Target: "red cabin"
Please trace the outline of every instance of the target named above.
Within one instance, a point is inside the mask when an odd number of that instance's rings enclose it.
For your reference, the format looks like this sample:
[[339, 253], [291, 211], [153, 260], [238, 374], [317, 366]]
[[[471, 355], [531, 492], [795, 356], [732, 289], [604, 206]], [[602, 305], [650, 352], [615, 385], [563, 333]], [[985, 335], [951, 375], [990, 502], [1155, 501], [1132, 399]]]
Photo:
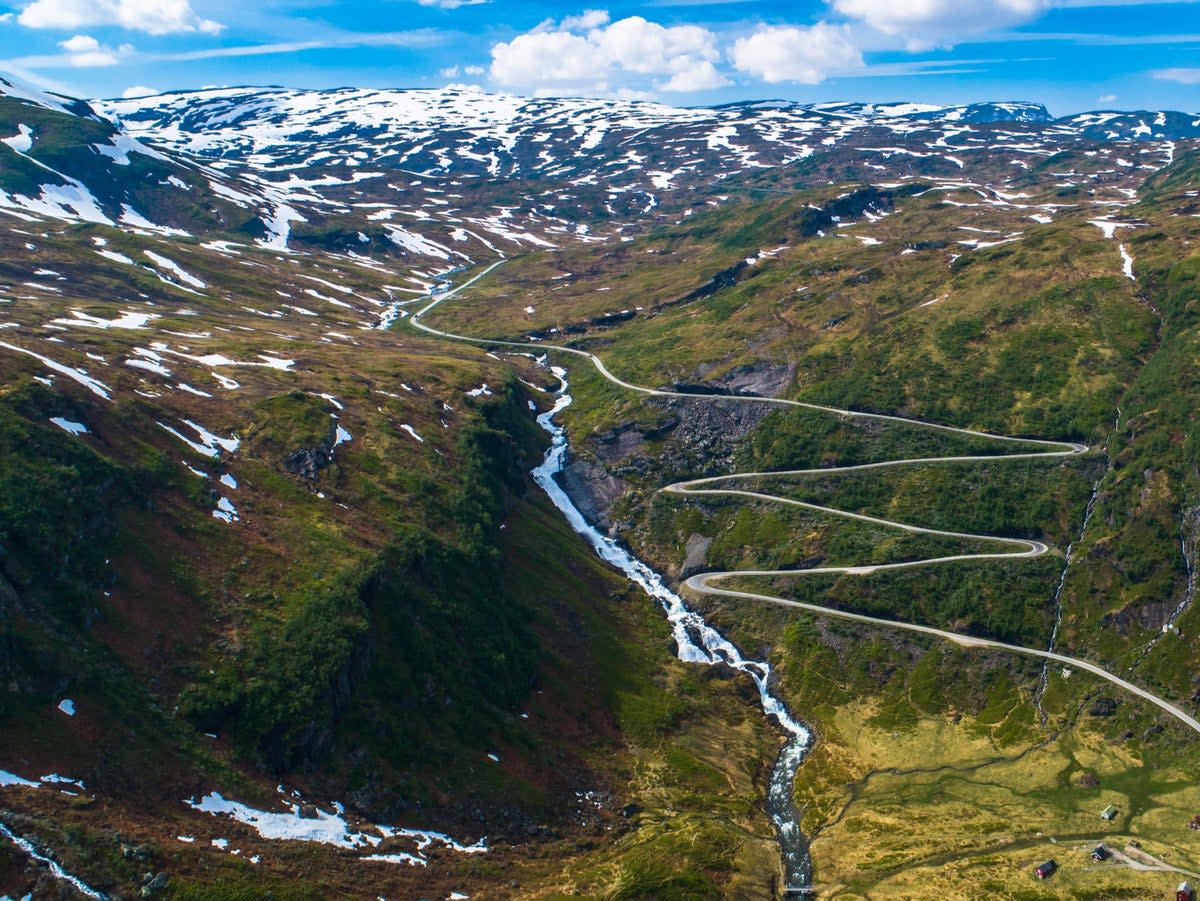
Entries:
[[1053, 860], [1049, 860], [1039, 865], [1035, 870], [1035, 875], [1040, 879], [1046, 879], [1055, 873], [1058, 867], [1057, 862]]
[[1195, 901], [1195, 892], [1190, 883], [1185, 881], [1180, 884], [1176, 891], [1176, 901]]

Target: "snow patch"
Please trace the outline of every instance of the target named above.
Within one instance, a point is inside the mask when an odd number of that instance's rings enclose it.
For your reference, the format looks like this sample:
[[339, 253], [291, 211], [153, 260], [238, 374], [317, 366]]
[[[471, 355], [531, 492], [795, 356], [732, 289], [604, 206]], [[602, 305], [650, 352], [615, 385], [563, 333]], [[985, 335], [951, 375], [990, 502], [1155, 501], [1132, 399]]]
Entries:
[[54, 424], [73, 435], [89, 434], [89, 431], [85, 425], [58, 417], [52, 417], [49, 421]]
[[217, 519], [229, 523], [240, 521], [240, 517], [236, 508], [228, 498], [222, 497], [218, 500], [217, 508], [212, 511], [212, 516]]
[[235, 801], [225, 799], [221, 794], [213, 792], [197, 801], [193, 798], [183, 802], [191, 808], [217, 816], [224, 815], [253, 828], [264, 839], [312, 842], [350, 849], [379, 847], [384, 840], [394, 838], [411, 840], [416, 846], [417, 854], [373, 855], [361, 859], [425, 865], [426, 861], [420, 852], [435, 844], [465, 854], [487, 853], [486, 838], [470, 845], [464, 845], [441, 833], [371, 824], [360, 831], [352, 830], [346, 820], [344, 807], [336, 802], [330, 812], [315, 808], [316, 817], [302, 817], [300, 803], [286, 802], [287, 812], [274, 812], [256, 809]]
[[0, 139], [5, 144], [18, 153], [23, 154], [27, 153], [32, 149], [33, 143], [33, 132], [31, 128], [24, 124], [18, 124], [18, 134], [8, 138]]
[[178, 264], [167, 258], [149, 250], [143, 250], [143, 254], [158, 266], [174, 274], [180, 281], [197, 289], [207, 289], [206, 283], [187, 272]]
[[1133, 269], [1134, 261], [1128, 252], [1124, 244], [1119, 244], [1119, 250], [1123, 264], [1123, 274], [1131, 280], [1136, 281]]
[[193, 387], [186, 383], [180, 382], [175, 386], [180, 390], [198, 396], [206, 398], [212, 398], [213, 395], [205, 391]]
[[155, 314], [131, 312], [122, 312], [116, 319], [106, 319], [88, 314], [78, 310], [71, 310], [72, 318], [65, 318], [52, 320], [52, 324], [68, 326], [76, 326], [101, 329], [121, 329], [142, 330], [146, 329], [148, 323], [159, 317]]
[[4, 342], [0, 342], [0, 347], [15, 352], [30, 356], [38, 360], [52, 370], [68, 377], [80, 384], [96, 395], [106, 400], [111, 400], [110, 393], [110, 388], [92, 377], [82, 370], [66, 366], [35, 352]]
[[115, 251], [105, 250], [97, 250], [96, 253], [101, 256], [112, 261], [127, 265], [136, 265], [135, 261], [131, 258], [125, 255]]
[[184, 419], [183, 423], [191, 428], [197, 435], [199, 440], [195, 441], [185, 436], [175, 429], [161, 422], [156, 423], [162, 428], [182, 441], [194, 450], [213, 459], [219, 458], [221, 449], [233, 454], [240, 445], [240, 439], [234, 437], [222, 438], [189, 420]]
[[1106, 239], [1113, 239], [1115, 234], [1116, 229], [1134, 227], [1129, 223], [1117, 222], [1105, 219], [1099, 219], [1097, 220], [1089, 220], [1089, 224], [1096, 226], [1101, 230]]
[[257, 242], [266, 247], [287, 252], [292, 222], [305, 222], [309, 221], [295, 209], [285, 204], [279, 204], [275, 209], [272, 215], [264, 221], [269, 235]]
[[16, 786], [36, 788], [40, 787], [40, 783], [28, 780], [6, 771], [0, 769], [0, 787], [7, 787]]

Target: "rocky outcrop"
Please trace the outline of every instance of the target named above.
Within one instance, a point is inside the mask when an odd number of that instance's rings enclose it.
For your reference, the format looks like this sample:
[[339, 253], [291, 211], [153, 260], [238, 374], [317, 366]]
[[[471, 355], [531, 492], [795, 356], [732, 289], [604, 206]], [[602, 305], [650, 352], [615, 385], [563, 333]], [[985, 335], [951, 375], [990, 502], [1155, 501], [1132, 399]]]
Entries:
[[1117, 709], [1118, 703], [1114, 698], [1102, 696], [1093, 703], [1089, 710], [1089, 716], [1094, 717], [1108, 717], [1114, 715]]
[[613, 506], [626, 490], [626, 482], [611, 474], [599, 464], [583, 460], [575, 460], [566, 466], [559, 477], [564, 489], [587, 519], [606, 530], [612, 526], [610, 514]]
[[671, 440], [659, 458], [663, 472], [674, 478], [713, 475], [732, 471], [736, 449], [772, 411], [772, 405], [740, 403], [732, 400], [709, 399], [704, 402], [674, 398], [658, 401], [679, 424], [671, 431]]
[[335, 430], [332, 426], [329, 435], [323, 444], [313, 447], [299, 449], [286, 455], [283, 460], [283, 464], [287, 472], [314, 482], [321, 471], [333, 463], [334, 459], [333, 449], [336, 438]]
[[688, 539], [685, 550], [686, 556], [679, 573], [679, 578], [685, 579], [706, 569], [708, 552], [713, 542], [714, 538], [704, 536], [694, 532]]
[[1127, 636], [1137, 630], [1155, 633], [1160, 631], [1163, 623], [1167, 622], [1173, 612], [1174, 606], [1169, 600], [1156, 598], [1130, 604], [1107, 615], [1104, 619], [1105, 625], [1115, 629], [1121, 636]]
[[722, 377], [713, 381], [731, 394], [770, 397], [777, 397], [782, 395], [790, 385], [795, 376], [797, 366], [793, 363], [779, 363], [759, 362], [738, 367]]
[[[629, 422], [595, 436], [589, 444], [596, 457], [606, 464], [621, 461], [636, 453], [645, 443], [649, 436], [645, 430], [635, 423]], [[670, 424], [670, 429], [679, 424], [677, 420]], [[655, 430], [662, 433], [662, 426]]]
[[738, 282], [749, 267], [749, 263], [743, 259], [734, 265], [715, 274], [709, 281], [678, 300], [665, 303], [657, 306], [656, 310], [677, 304], [688, 303], [708, 297], [725, 288], [734, 286]]

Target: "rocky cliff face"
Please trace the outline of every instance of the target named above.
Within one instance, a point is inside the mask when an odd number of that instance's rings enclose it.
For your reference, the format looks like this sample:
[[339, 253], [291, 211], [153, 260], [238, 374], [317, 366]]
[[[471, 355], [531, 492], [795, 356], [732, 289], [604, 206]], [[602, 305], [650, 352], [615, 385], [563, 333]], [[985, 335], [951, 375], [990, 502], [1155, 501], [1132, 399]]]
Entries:
[[613, 475], [600, 463], [576, 458], [562, 470], [561, 479], [564, 488], [580, 510], [588, 520], [606, 530], [612, 527], [611, 513], [614, 504], [625, 494], [627, 486], [623, 480]]

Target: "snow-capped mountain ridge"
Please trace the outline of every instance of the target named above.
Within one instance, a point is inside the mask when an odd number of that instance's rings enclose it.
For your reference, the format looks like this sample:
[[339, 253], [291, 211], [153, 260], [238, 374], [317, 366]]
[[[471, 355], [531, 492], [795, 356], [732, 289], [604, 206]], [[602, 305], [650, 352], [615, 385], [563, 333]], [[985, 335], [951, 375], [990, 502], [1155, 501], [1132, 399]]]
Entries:
[[[1086, 174], [1075, 164], [1060, 166], [1065, 187], [1084, 179], [1107, 183], [1159, 168], [1176, 153], [1176, 143], [1200, 136], [1200, 118], [1178, 112], [1095, 112], [1053, 120], [1043, 105], [1022, 101], [946, 106], [912, 103], [758, 101], [685, 109], [652, 102], [572, 98], [527, 98], [456, 87], [434, 90], [223, 88], [76, 105], [0, 83], [9, 113], [5, 140], [16, 153], [28, 140], [37, 158], [45, 123], [29, 129], [20, 110], [31, 103], [48, 115], [84, 117], [88, 128], [104, 129], [99, 170], [92, 158], [66, 159], [58, 169], [92, 191], [106, 220], [204, 231], [238, 232], [280, 250], [316, 247], [348, 253], [383, 252], [434, 259], [439, 267], [507, 252], [630, 233], [651, 224], [673, 221], [702, 205], [722, 204], [730, 191], [804, 184], [854, 181], [887, 185], [913, 179], [988, 184], [1018, 194], [1030, 170], [1068, 150], [1089, 158]], [[50, 208], [39, 198], [49, 196], [34, 172], [21, 184], [2, 185], [12, 209]], [[152, 184], [131, 175], [123, 149], [161, 164]], [[62, 201], [53, 207], [62, 217], [89, 217]], [[210, 192], [218, 203], [200, 211], [197, 199]]]
[[[606, 131], [634, 131], [675, 126], [717, 129], [733, 124], [750, 127], [777, 141], [833, 123], [850, 128], [883, 127], [905, 136], [917, 127], [939, 123], [982, 125], [1010, 124], [1051, 125], [1079, 132], [1102, 122], [1110, 126], [1100, 137], [1109, 140], [1172, 140], [1200, 136], [1198, 116], [1172, 111], [1090, 112], [1054, 119], [1043, 104], [1031, 102], [993, 102], [946, 106], [905, 102], [865, 103], [844, 101], [804, 104], [780, 99], [732, 103], [711, 107], [674, 107], [655, 102], [572, 98], [526, 98], [454, 87], [430, 90], [371, 90], [346, 88], [318, 91], [247, 87], [171, 93], [137, 99], [98, 101], [98, 107], [134, 131], [145, 132], [206, 155], [236, 155], [247, 150], [352, 132], [361, 138], [386, 136], [389, 143], [433, 136], [435, 132], [463, 130], [479, 137], [493, 137], [511, 149], [525, 136], [537, 144], [547, 141], [536, 130], [576, 126], [589, 133], [602, 119]], [[236, 125], [241, 135], [228, 133]]]
[[[1032, 103], [985, 103], [946, 107], [907, 103], [875, 104], [841, 102], [810, 105], [781, 101], [749, 102], [713, 107], [681, 108], [640, 101], [528, 98], [460, 89], [383, 91], [355, 89], [302, 91], [279, 88], [226, 88], [97, 103], [99, 108], [131, 130], [205, 156], [236, 157], [348, 135], [390, 149], [460, 131], [479, 140], [490, 138], [511, 153], [523, 139], [531, 144], [557, 143], [556, 130], [574, 129], [582, 149], [598, 148], [607, 132], [623, 134], [661, 128], [703, 128], [709, 133], [731, 126], [756, 132], [771, 143], [803, 142], [816, 128], [837, 125], [842, 129], [885, 128], [901, 136], [939, 124], [1050, 124], [1072, 130], [1090, 128], [1105, 114], [1091, 113], [1053, 120], [1043, 105]], [[1176, 139], [1200, 135], [1194, 116], [1176, 112], [1148, 113], [1131, 112], [1106, 119], [1111, 140]], [[323, 148], [324, 157], [308, 162], [328, 162], [334, 155], [331, 148]], [[354, 148], [344, 158], [354, 158]]]

